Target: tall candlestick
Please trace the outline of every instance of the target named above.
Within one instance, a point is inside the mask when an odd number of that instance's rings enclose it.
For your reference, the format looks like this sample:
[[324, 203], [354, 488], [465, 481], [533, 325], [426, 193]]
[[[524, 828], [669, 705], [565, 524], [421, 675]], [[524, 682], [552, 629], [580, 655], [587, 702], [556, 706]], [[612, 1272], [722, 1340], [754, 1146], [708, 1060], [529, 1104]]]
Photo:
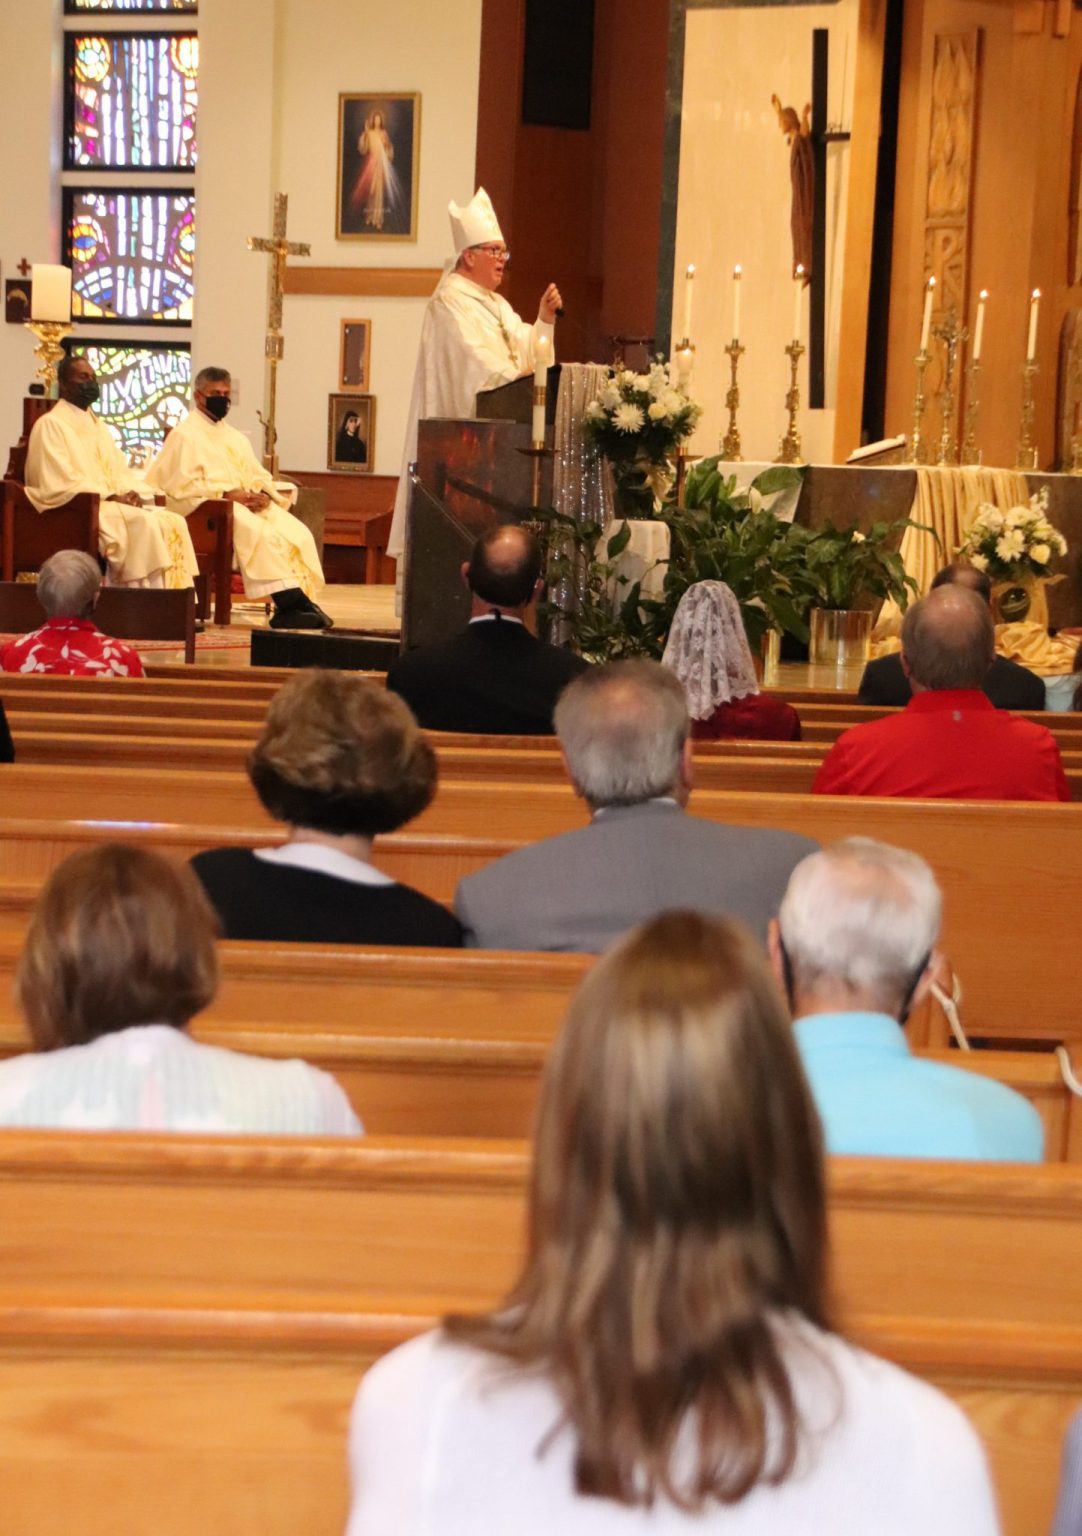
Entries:
[[919, 352], [927, 353], [931, 322], [932, 310], [936, 280], [933, 276], [928, 278], [925, 289], [925, 295]]
[[545, 428], [547, 382], [547, 372], [549, 360], [549, 338], [543, 334], [536, 339], [532, 421], [532, 440], [535, 444], [544, 442]]
[[71, 304], [72, 276], [71, 269], [63, 265], [43, 264], [33, 264], [31, 268], [31, 320], [67, 323], [71, 320], [72, 308]]
[[677, 387], [686, 395], [688, 395], [694, 359], [695, 348], [690, 344], [679, 349], [676, 354]]
[[691, 337], [692, 301], [693, 295], [693, 284], [695, 273], [695, 264], [689, 264], [686, 269], [685, 276], [684, 305], [684, 313], [682, 339], [687, 340]]
[[1030, 303], [1029, 326], [1027, 343], [1026, 362], [1034, 361], [1036, 354], [1037, 330], [1040, 294], [1040, 289], [1034, 289], [1031, 296]]
[[799, 342], [801, 337], [802, 303], [804, 284], [804, 268], [802, 264], [797, 264], [794, 275], [795, 298], [794, 303], [794, 320], [792, 336], [794, 341]]
[[985, 312], [985, 307], [989, 291], [982, 289], [979, 294], [976, 316], [971, 361], [975, 364], [979, 363], [981, 358]]
[[738, 342], [740, 335], [742, 266], [740, 264], [736, 264], [733, 269], [733, 320], [732, 339]]

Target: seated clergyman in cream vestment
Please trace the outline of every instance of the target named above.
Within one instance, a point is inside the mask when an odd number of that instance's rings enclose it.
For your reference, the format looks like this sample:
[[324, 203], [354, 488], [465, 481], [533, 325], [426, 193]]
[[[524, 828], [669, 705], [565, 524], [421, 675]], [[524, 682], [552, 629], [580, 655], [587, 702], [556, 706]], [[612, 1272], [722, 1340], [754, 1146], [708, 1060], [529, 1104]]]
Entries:
[[90, 412], [91, 386], [96, 400], [96, 385], [90, 365], [77, 356], [74, 379], [69, 369], [60, 384], [61, 398], [33, 427], [29, 438], [25, 478], [26, 497], [39, 513], [54, 510], [81, 493], [99, 494], [99, 551], [107, 562], [109, 584], [173, 589], [191, 586], [197, 573], [196, 557], [184, 518], [163, 509], [135, 504], [138, 497], [152, 502], [152, 494], [139, 476], [130, 469], [107, 427]]
[[402, 466], [387, 553], [399, 560], [404, 549], [408, 492], [407, 465], [417, 458], [418, 420], [438, 417], [473, 418], [477, 392], [506, 384], [534, 369], [539, 337], [547, 337], [550, 363], [554, 360], [552, 323], [563, 301], [554, 283], [542, 294], [537, 321], [526, 324], [497, 292], [509, 256], [488, 194], [480, 188], [466, 208], [451, 202], [449, 212], [457, 259], [454, 269], [445, 273], [426, 308], [408, 421]]
[[233, 499], [234, 549], [247, 597], [258, 600], [271, 597], [275, 604], [274, 627], [322, 627], [331, 623], [310, 598], [325, 585], [315, 541], [309, 529], [287, 509], [296, 500], [296, 487], [286, 481], [276, 481], [257, 458], [247, 437], [224, 420], [230, 401], [230, 376], [225, 369], [207, 368], [195, 380], [193, 409], [169, 434], [160, 453], [147, 470], [147, 483], [164, 493], [170, 508], [187, 515], [206, 499]]

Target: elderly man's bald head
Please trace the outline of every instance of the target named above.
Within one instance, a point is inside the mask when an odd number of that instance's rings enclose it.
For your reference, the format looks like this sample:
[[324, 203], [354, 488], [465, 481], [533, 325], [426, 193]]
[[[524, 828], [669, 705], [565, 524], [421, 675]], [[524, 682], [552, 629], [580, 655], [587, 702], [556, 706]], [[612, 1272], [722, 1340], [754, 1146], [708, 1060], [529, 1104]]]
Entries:
[[958, 583], [935, 589], [907, 610], [902, 625], [902, 647], [903, 663], [915, 690], [981, 689], [994, 658], [994, 625], [989, 607], [976, 593]]
[[505, 525], [492, 530], [476, 543], [465, 571], [466, 581], [473, 594], [484, 603], [503, 608], [519, 608], [529, 603], [534, 594], [541, 571], [541, 551], [538, 542], [527, 530], [515, 525]]

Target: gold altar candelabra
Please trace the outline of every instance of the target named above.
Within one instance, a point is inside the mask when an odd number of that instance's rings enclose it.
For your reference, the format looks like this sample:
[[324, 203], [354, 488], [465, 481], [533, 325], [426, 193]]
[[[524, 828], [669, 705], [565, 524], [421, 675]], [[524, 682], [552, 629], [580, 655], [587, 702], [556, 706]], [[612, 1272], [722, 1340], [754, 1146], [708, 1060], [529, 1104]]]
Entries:
[[24, 324], [38, 339], [34, 351], [40, 362], [35, 374], [44, 381], [46, 395], [50, 394], [56, 379], [57, 364], [65, 353], [60, 341], [73, 332], [72, 323], [58, 321], [30, 320]]
[[946, 354], [945, 370], [941, 396], [941, 425], [937, 461], [939, 466], [952, 466], [958, 463], [958, 447], [955, 423], [955, 377], [959, 347], [969, 337], [968, 329], [960, 325], [956, 313], [951, 309], [940, 323], [933, 330], [933, 334], [944, 343]]
[[1038, 368], [1037, 363], [1031, 359], [1026, 361], [1023, 370], [1023, 392], [1016, 469], [1021, 471], [1034, 470], [1038, 467], [1038, 451], [1033, 439], [1033, 432], [1035, 412], [1034, 389], [1034, 381]]
[[924, 374], [931, 356], [923, 346], [914, 358], [917, 373], [916, 388], [913, 409], [913, 428], [910, 440], [909, 463], [924, 463], [927, 455], [923, 435], [923, 419], [925, 407]]
[[966, 375], [966, 397], [964, 430], [964, 440], [961, 455], [962, 463], [968, 465], [980, 465], [982, 455], [976, 439], [975, 429], [979, 413], [979, 378], [981, 365], [979, 361], [971, 359], [967, 364]]
[[741, 460], [741, 439], [737, 421], [737, 416], [740, 399], [738, 376], [739, 359], [746, 349], [735, 336], [725, 349], [730, 359], [731, 371], [731, 380], [726, 396], [725, 402], [729, 415], [728, 429], [723, 439], [721, 446], [723, 456], [726, 460], [736, 462]]
[[775, 462], [791, 464], [804, 464], [801, 452], [801, 437], [796, 423], [800, 404], [800, 395], [797, 380], [799, 361], [806, 349], [799, 340], [795, 338], [784, 350], [790, 359], [790, 385], [786, 397], [786, 407], [789, 417], [788, 428], [781, 441], [778, 457]]

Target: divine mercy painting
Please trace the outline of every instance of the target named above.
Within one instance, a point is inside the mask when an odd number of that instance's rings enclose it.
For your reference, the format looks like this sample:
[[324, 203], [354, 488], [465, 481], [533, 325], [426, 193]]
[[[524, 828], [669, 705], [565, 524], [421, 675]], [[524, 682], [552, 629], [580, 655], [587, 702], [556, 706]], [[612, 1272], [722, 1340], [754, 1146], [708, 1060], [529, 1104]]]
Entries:
[[339, 139], [336, 238], [341, 239], [393, 240], [416, 241], [420, 132], [420, 95], [416, 93], [342, 94], [339, 98]]

